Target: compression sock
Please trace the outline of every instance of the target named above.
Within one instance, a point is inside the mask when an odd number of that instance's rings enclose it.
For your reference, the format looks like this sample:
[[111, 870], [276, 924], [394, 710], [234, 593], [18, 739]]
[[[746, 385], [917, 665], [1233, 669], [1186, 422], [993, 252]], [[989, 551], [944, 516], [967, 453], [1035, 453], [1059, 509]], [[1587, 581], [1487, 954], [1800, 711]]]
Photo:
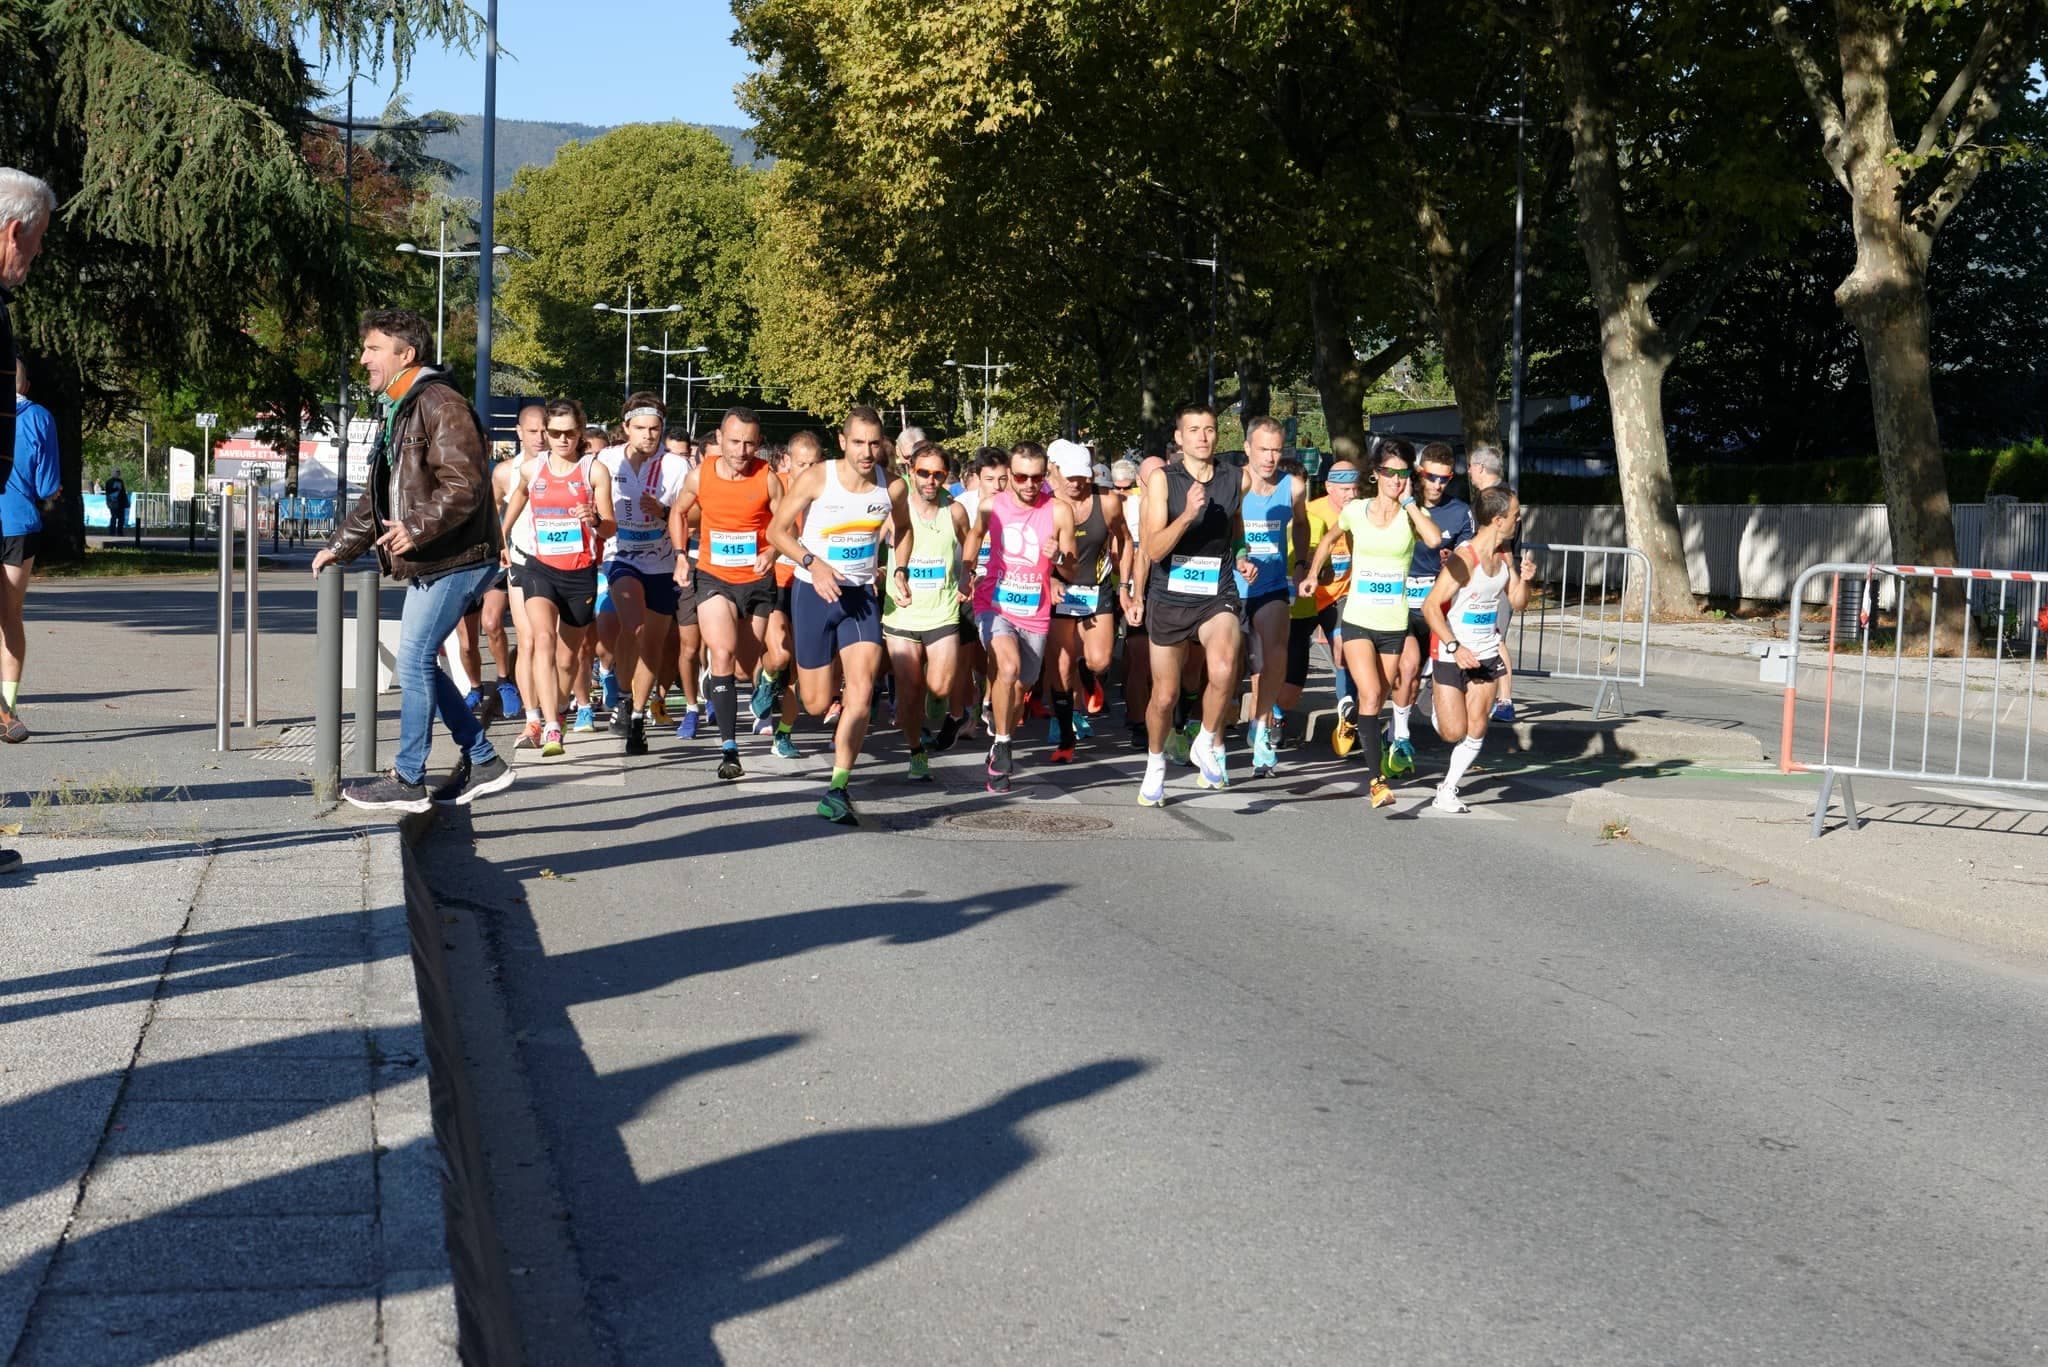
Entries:
[[712, 676], [710, 680], [710, 700], [717, 719], [720, 739], [723, 745], [732, 747], [736, 742], [737, 709], [732, 704], [734, 682], [732, 674]]
[[1410, 720], [1413, 707], [1396, 704], [1392, 706], [1393, 726], [1393, 735], [1396, 742], [1410, 741]]
[[1359, 740], [1357, 752], [1365, 759], [1369, 775], [1375, 778], [1379, 776], [1382, 759], [1382, 725], [1377, 708], [1368, 714], [1361, 708], [1356, 722]]
[[1073, 746], [1076, 738], [1073, 719], [1074, 703], [1073, 693], [1064, 691], [1054, 691], [1053, 696], [1053, 709], [1058, 726], [1062, 745]]
[[847, 787], [850, 779], [850, 769], [840, 768], [834, 768], [829, 788], [842, 790]]
[[1443, 782], [1443, 788], [1454, 795], [1469, 768], [1479, 755], [1483, 742], [1483, 737], [1469, 736], [1454, 746]]

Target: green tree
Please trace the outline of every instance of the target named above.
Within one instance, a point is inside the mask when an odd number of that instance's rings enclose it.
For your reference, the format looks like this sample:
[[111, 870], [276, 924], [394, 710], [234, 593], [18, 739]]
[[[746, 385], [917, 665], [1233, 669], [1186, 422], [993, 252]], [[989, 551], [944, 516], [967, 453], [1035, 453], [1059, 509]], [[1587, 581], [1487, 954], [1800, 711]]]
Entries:
[[[625, 326], [618, 316], [592, 308], [598, 301], [623, 306], [630, 283], [635, 307], [682, 306], [673, 314], [635, 319], [634, 344], [659, 348], [666, 327], [671, 347], [706, 346], [697, 373], [723, 373], [733, 385], [754, 379], [753, 344], [756, 320], [748, 288], [759, 174], [734, 165], [727, 144], [705, 129], [673, 123], [623, 126], [590, 141], [565, 143], [547, 168], [523, 168], [497, 204], [499, 236], [529, 257], [508, 268], [499, 298], [505, 330], [497, 349], [505, 362], [528, 371], [545, 390], [579, 395], [596, 413], [616, 413], [622, 396]], [[635, 388], [660, 389], [663, 357], [634, 353]]]

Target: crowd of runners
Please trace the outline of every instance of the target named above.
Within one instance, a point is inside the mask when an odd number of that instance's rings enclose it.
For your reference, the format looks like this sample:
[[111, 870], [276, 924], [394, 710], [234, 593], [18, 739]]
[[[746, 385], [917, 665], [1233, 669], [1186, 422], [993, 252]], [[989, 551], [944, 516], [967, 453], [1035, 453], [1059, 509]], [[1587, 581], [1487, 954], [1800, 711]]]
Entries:
[[1108, 462], [1071, 439], [954, 453], [911, 427], [891, 437], [876, 409], [853, 407], [837, 433], [766, 445], [757, 413], [731, 408], [701, 443], [670, 423], [658, 395], [634, 393], [617, 428], [593, 428], [573, 399], [532, 404], [518, 416], [518, 454], [496, 464], [491, 484], [502, 526], [503, 574], [462, 628], [468, 676], [479, 679], [487, 643], [500, 681], [466, 699], [484, 721], [492, 710], [522, 726], [516, 745], [542, 763], [565, 753], [565, 734], [609, 728], [627, 757], [649, 754], [653, 736], [717, 745], [719, 780], [739, 781], [759, 753], [798, 760], [798, 709], [829, 727], [834, 765], [816, 812], [831, 821], [856, 821], [850, 783], [872, 721], [889, 711], [908, 748], [908, 779], [930, 780], [931, 757], [969, 739], [985, 741], [987, 790], [1008, 792], [1032, 723], [1046, 724], [1042, 764], [1072, 764], [1083, 744], [1113, 745], [1112, 707], [1120, 698], [1130, 745], [1147, 756], [1137, 802], [1164, 805], [1170, 763], [1190, 768], [1203, 789], [1232, 784], [1227, 737], [1242, 733], [1252, 777], [1273, 776], [1296, 732], [1318, 640], [1333, 662], [1335, 755], [1358, 761], [1373, 808], [1394, 802], [1392, 784], [1416, 775], [1412, 716], [1419, 706], [1450, 751], [1432, 805], [1463, 814], [1459, 789], [1492, 720], [1513, 719], [1504, 625], [1527, 600], [1534, 564], [1513, 554], [1520, 509], [1491, 448], [1474, 450], [1466, 474], [1470, 502], [1451, 495], [1458, 472], [1450, 447], [1380, 440], [1368, 465], [1336, 459], [1315, 489], [1272, 418], [1253, 419], [1240, 454], [1219, 454], [1216, 414], [1198, 403], [1177, 412], [1170, 456]]

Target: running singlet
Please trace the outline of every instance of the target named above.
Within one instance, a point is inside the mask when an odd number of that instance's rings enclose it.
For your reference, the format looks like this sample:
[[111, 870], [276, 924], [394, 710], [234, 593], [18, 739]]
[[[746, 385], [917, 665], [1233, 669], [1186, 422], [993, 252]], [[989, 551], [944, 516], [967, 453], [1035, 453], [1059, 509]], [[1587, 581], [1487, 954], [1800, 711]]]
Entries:
[[958, 577], [959, 545], [954, 522], [953, 505], [950, 499], [942, 502], [928, 521], [912, 507], [910, 515], [913, 542], [906, 570], [913, 602], [908, 607], [898, 606], [892, 593], [883, 598], [883, 623], [901, 632], [921, 632], [956, 625], [959, 617]]
[[835, 460], [824, 463], [823, 489], [808, 508], [798, 537], [804, 549], [817, 559], [810, 570], [797, 566], [794, 576], [809, 584], [820, 569], [829, 569], [840, 584], [871, 587], [877, 577], [880, 545], [891, 522], [891, 500], [887, 489], [878, 485], [859, 493], [845, 489], [841, 473], [847, 462]]
[[728, 479], [719, 469], [719, 458], [705, 460], [698, 470], [698, 506], [702, 512], [697, 552], [697, 568], [722, 581], [738, 584], [751, 583], [762, 577], [754, 569], [760, 550], [767, 545], [765, 532], [772, 519], [769, 482], [776, 478], [765, 462], [756, 462], [752, 472], [737, 479]]
[[[1500, 612], [1510, 572], [1510, 558], [1501, 554], [1491, 572], [1474, 563], [1468, 581], [1458, 588], [1444, 613], [1453, 633], [1453, 640], [1439, 643], [1439, 659], [1454, 662], [1457, 648], [1461, 646], [1483, 661], [1500, 654]], [[1465, 557], [1470, 563], [1474, 558], [1467, 553]]]
[[1048, 496], [1029, 506], [1023, 505], [1004, 489], [989, 502], [989, 527], [983, 543], [993, 545], [987, 570], [979, 580], [974, 603], [976, 613], [997, 612], [1028, 632], [1047, 633], [1052, 609], [1050, 567], [1052, 558], [1058, 551], [1054, 498]]
[[1272, 493], [1261, 495], [1247, 489], [1243, 495], [1243, 525], [1246, 557], [1254, 563], [1259, 572], [1256, 580], [1238, 576], [1237, 583], [1241, 596], [1261, 598], [1283, 593], [1291, 599], [1293, 587], [1289, 581], [1292, 512], [1293, 474], [1280, 476]]
[[[1333, 547], [1325, 565], [1330, 575], [1329, 583], [1319, 584], [1312, 598], [1297, 598], [1289, 613], [1292, 618], [1313, 618], [1322, 610], [1342, 600], [1348, 591], [1351, 567], [1351, 554], [1348, 546], [1341, 538]], [[1319, 545], [1337, 519], [1337, 510], [1332, 508], [1328, 496], [1307, 501], [1305, 509], [1308, 518], [1311, 547]]]
[[1394, 519], [1384, 527], [1373, 525], [1369, 512], [1377, 500], [1360, 497], [1345, 506], [1337, 524], [1350, 537], [1352, 552], [1352, 581], [1343, 616], [1344, 624], [1367, 630], [1400, 631], [1408, 626], [1405, 580], [1417, 538], [1407, 510], [1396, 507]]
[[1076, 537], [1077, 582], [1063, 584], [1054, 610], [1061, 616], [1091, 617], [1116, 606], [1116, 569], [1109, 557], [1109, 528], [1103, 512], [1102, 495], [1090, 495], [1090, 510], [1085, 518], [1077, 518]]
[[[1164, 563], [1154, 563], [1148, 592], [1185, 600], [1238, 596], [1232, 568], [1232, 521], [1238, 506], [1242, 479], [1237, 467], [1218, 462], [1205, 486], [1209, 500], [1197, 520], [1183, 532]], [[1167, 499], [1167, 524], [1180, 519], [1194, 480], [1184, 463], [1173, 463], [1163, 470]]]
[[[529, 501], [514, 524], [510, 540], [511, 558], [514, 563], [523, 563], [537, 554], [533, 531], [531, 502]], [[533, 474], [547, 461], [546, 455], [536, 457], [518, 457], [517, 473], [527, 482], [530, 491]]]
[[605, 559], [622, 561], [635, 569], [665, 576], [674, 570], [675, 552], [665, 513], [651, 518], [640, 505], [642, 491], [649, 492], [666, 508], [674, 503], [687, 476], [686, 463], [658, 452], [648, 458], [636, 471], [623, 446], [600, 451], [598, 459], [612, 476], [616, 532], [607, 545]]
[[586, 463], [578, 461], [566, 476], [552, 473], [550, 459], [540, 460], [528, 488], [537, 561], [549, 568], [562, 571], [576, 571], [593, 567], [597, 562], [597, 540], [592, 529], [576, 513], [580, 506], [594, 501]]
[[1407, 585], [1407, 600], [1411, 611], [1419, 612], [1440, 571], [1443, 555], [1456, 550], [1471, 540], [1476, 530], [1469, 505], [1460, 500], [1447, 497], [1441, 504], [1425, 510], [1443, 533], [1441, 547], [1433, 548], [1418, 540], [1413, 552]]

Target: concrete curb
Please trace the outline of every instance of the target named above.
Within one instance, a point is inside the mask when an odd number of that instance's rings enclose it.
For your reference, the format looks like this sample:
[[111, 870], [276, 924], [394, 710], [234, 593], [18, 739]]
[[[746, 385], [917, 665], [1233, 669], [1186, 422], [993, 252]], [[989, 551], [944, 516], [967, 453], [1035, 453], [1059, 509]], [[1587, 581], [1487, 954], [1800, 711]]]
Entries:
[[[1875, 872], [1839, 873], [1824, 866], [1823, 859], [1840, 857], [1822, 850], [1809, 862], [1791, 862], [1741, 840], [1737, 832], [1719, 834], [1671, 818], [1658, 810], [1665, 799], [1635, 797], [1605, 789], [1588, 789], [1572, 794], [1568, 816], [1569, 825], [1597, 831], [1613, 823], [1626, 827], [1628, 837], [1644, 845], [1748, 877], [1767, 879], [1774, 886], [1889, 922], [1987, 948], [2031, 956], [2048, 955], [2048, 917], [2029, 923], [1976, 907], [1967, 899], [1934, 900], [1915, 896], [1883, 883]], [[1833, 829], [1823, 838], [1834, 843], [1883, 838], [1868, 826], [1856, 834]]]

